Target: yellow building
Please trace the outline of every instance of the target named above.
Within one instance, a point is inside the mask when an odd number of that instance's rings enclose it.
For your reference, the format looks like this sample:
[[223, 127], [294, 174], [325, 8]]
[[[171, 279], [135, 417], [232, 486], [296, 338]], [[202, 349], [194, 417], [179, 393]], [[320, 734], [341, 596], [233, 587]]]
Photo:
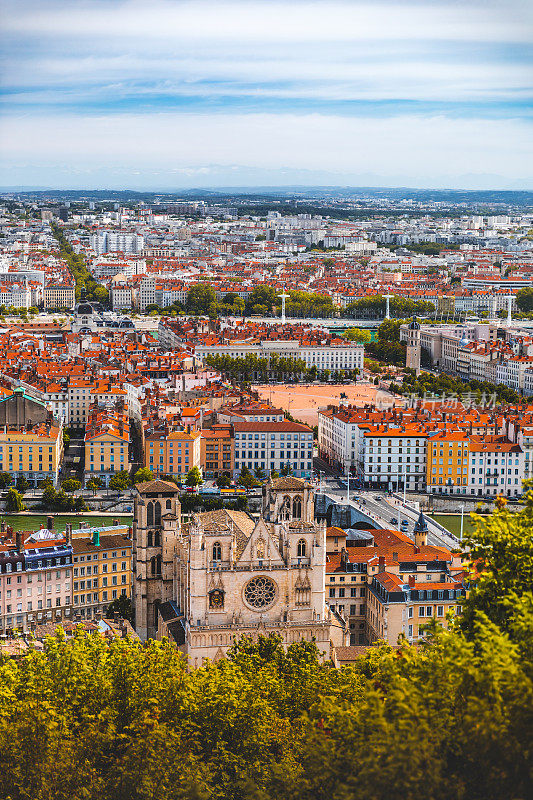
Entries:
[[144, 466], [150, 470], [156, 478], [161, 475], [171, 475], [179, 479], [184, 479], [191, 467], [201, 467], [201, 433], [197, 431], [172, 431], [166, 434], [159, 429], [150, 431], [146, 431], [144, 439]]
[[107, 486], [114, 474], [123, 470], [129, 472], [130, 468], [129, 455], [129, 417], [123, 409], [110, 409], [98, 407], [94, 407], [89, 413], [85, 437], [85, 478], [86, 482], [92, 478], [96, 477], [102, 480]]
[[36, 486], [46, 479], [50, 479], [56, 486], [63, 454], [63, 447], [62, 426], [54, 419], [52, 424], [40, 423], [31, 427], [27, 426], [21, 430], [19, 426], [6, 426], [0, 430], [0, 471], [10, 473], [15, 481], [20, 477], [26, 478], [32, 486]]
[[99, 612], [105, 612], [107, 606], [122, 595], [131, 598], [131, 528], [124, 525], [114, 525], [109, 527], [83, 528], [72, 531], [73, 563], [73, 572], [72, 595], [74, 615], [78, 614], [85, 619], [89, 619]]
[[462, 431], [456, 431], [450, 432], [444, 431], [428, 438], [427, 445], [427, 471], [426, 476], [428, 493], [453, 494], [467, 494], [468, 479], [469, 435]]

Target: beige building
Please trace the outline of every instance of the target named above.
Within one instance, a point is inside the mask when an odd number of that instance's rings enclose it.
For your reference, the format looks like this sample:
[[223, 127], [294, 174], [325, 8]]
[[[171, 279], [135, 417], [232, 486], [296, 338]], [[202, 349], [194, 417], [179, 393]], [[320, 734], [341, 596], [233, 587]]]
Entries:
[[171, 475], [179, 479], [184, 479], [191, 467], [201, 467], [201, 435], [199, 431], [172, 431], [165, 435], [161, 435], [159, 430], [152, 432], [146, 430], [144, 440], [144, 465], [157, 477], [161, 475]]
[[80, 528], [72, 531], [73, 567], [72, 592], [73, 613], [84, 619], [92, 619], [96, 613], [104, 612], [107, 606], [122, 595], [131, 597], [131, 554], [132, 548], [131, 529], [124, 525], [117, 524], [98, 528]]
[[75, 286], [66, 284], [50, 284], [44, 287], [43, 300], [45, 309], [70, 309], [74, 307], [75, 303]]
[[[304, 480], [290, 477], [271, 480], [267, 484], [262, 516], [257, 521], [244, 512], [221, 510], [196, 514], [187, 528], [179, 529], [176, 516], [177, 503], [172, 494], [177, 490], [172, 484], [156, 481], [139, 486], [135, 506], [134, 543], [134, 585], [137, 631], [142, 638], [152, 634], [151, 617], [158, 615], [157, 635], [172, 637], [189, 659], [191, 666], [200, 666], [204, 659], [223, 658], [237, 636], [279, 634], [285, 645], [304, 640], [314, 640], [323, 655], [329, 658], [335, 647], [345, 645], [348, 625], [326, 604], [325, 591], [326, 528], [314, 521], [314, 497], [312, 486]], [[154, 515], [149, 518], [151, 503]]]
[[130, 468], [129, 455], [129, 419], [127, 413], [120, 408], [111, 408], [95, 406], [90, 410], [85, 436], [85, 481], [97, 476], [107, 486], [114, 474], [123, 471], [129, 472]]

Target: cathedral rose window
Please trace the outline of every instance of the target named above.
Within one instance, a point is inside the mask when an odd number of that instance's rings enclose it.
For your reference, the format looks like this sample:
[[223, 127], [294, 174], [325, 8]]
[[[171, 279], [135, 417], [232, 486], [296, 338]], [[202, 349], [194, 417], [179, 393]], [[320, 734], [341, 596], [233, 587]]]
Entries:
[[276, 585], [271, 579], [265, 576], [260, 576], [252, 579], [246, 584], [244, 591], [244, 597], [247, 603], [254, 608], [260, 609], [270, 606], [273, 602], [276, 595]]

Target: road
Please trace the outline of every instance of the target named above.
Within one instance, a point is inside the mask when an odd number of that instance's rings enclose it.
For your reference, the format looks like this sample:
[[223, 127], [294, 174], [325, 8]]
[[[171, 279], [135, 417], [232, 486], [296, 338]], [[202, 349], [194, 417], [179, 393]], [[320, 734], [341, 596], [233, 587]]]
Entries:
[[[354, 489], [350, 488], [349, 497], [352, 504], [364, 512], [370, 512], [384, 528], [399, 530], [402, 520], [407, 519], [408, 524], [404, 531], [410, 538], [414, 539], [414, 527], [419, 515], [419, 511], [408, 504], [404, 505], [402, 501], [394, 497], [389, 496], [382, 492]], [[438, 547], [456, 548], [460, 542], [451, 534], [445, 532], [429, 517], [425, 517], [428, 524], [428, 544]], [[322, 485], [329, 495], [339, 496], [339, 500], [346, 501], [347, 495], [346, 478], [323, 478]], [[354, 498], [364, 501], [359, 503]]]

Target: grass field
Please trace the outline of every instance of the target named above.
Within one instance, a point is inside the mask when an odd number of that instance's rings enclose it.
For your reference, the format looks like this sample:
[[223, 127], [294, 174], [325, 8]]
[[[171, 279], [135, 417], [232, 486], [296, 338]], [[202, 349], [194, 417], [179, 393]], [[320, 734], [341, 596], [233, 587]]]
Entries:
[[[120, 523], [131, 525], [133, 517], [130, 515], [102, 516], [80, 514], [79, 516], [75, 515], [54, 515], [54, 529], [61, 532], [65, 531], [65, 524], [69, 521], [72, 525], [74, 530], [79, 527], [80, 522], [86, 522], [91, 526], [113, 526], [113, 519], [118, 519]], [[46, 526], [47, 514], [41, 514], [37, 515], [29, 514], [23, 514], [21, 515], [2, 515], [0, 519], [13, 527], [14, 530], [36, 531], [40, 528], [41, 523]]]
[[[461, 520], [461, 515], [439, 514], [428, 515], [433, 519], [447, 529], [456, 536], [460, 536]], [[469, 514], [465, 513], [464, 518], [463, 532], [465, 533], [473, 530], [472, 520], [470, 518]]]

